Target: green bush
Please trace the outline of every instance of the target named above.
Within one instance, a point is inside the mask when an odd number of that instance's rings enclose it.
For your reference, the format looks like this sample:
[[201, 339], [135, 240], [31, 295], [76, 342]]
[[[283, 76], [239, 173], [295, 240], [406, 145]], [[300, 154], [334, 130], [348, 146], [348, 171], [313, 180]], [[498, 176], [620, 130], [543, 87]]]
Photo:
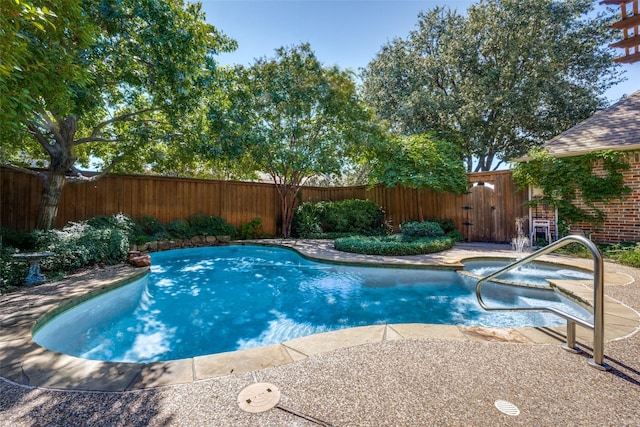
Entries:
[[42, 261], [41, 265], [43, 269], [56, 274], [72, 271], [81, 267], [93, 265], [107, 265], [116, 264], [124, 261], [128, 255], [129, 239], [127, 232], [131, 223], [123, 218], [116, 218], [114, 224], [101, 220], [73, 223], [59, 230], [35, 231], [34, 235], [36, 240], [36, 251], [52, 251], [55, 255]]
[[336, 239], [334, 243], [335, 249], [346, 252], [373, 255], [392, 255], [397, 256], [425, 254], [439, 252], [451, 248], [454, 242], [450, 239], [446, 237], [424, 238], [418, 239], [411, 242], [404, 241], [400, 236], [358, 236]]
[[449, 219], [431, 218], [426, 219], [426, 221], [430, 222], [434, 222], [440, 225], [443, 230], [444, 230], [445, 234], [445, 235], [455, 231], [458, 231], [454, 224], [453, 220]]
[[292, 231], [295, 236], [306, 238], [312, 238], [311, 236], [321, 235], [323, 231], [322, 226], [322, 218], [324, 218], [326, 207], [330, 202], [304, 202], [297, 207], [295, 211], [292, 223]]
[[2, 245], [23, 250], [32, 250], [35, 246], [35, 239], [32, 233], [24, 231], [8, 229], [9, 228], [0, 227], [0, 236]]
[[600, 249], [603, 254], [603, 256], [616, 262], [625, 265], [631, 266], [636, 268], [640, 268], [640, 243], [619, 243], [621, 244], [607, 245], [601, 245]]
[[294, 216], [292, 229], [295, 236], [306, 238], [331, 233], [359, 234], [368, 235], [380, 235], [386, 232], [385, 214], [383, 209], [371, 201], [365, 200], [350, 199], [336, 202], [305, 202], [297, 208]]
[[0, 248], [0, 270], [3, 274], [0, 274], [0, 295], [14, 288], [23, 284], [27, 276], [29, 267], [28, 263], [14, 259], [12, 255], [18, 251], [14, 247], [4, 246]]
[[138, 236], [142, 235], [146, 236], [151, 240], [160, 240], [167, 236], [167, 231], [165, 225], [161, 221], [156, 218], [149, 216], [142, 216], [136, 221], [136, 225], [134, 229], [134, 233]]
[[637, 268], [640, 268], [640, 249], [636, 249], [634, 250], [629, 250], [623, 251], [613, 258], [619, 263]]
[[200, 214], [195, 214], [186, 219], [191, 229], [192, 236], [198, 235], [211, 236], [228, 235], [232, 236], [236, 234], [236, 229], [222, 218], [217, 216], [207, 216]]
[[379, 231], [384, 225], [384, 212], [381, 208], [371, 201], [353, 199], [355, 200], [344, 200], [330, 204], [327, 208], [324, 224], [325, 231], [334, 232], [354, 232], [367, 234], [373, 231]]
[[454, 228], [454, 229], [446, 233], [446, 237], [450, 238], [453, 242], [460, 242], [464, 240], [464, 236], [460, 230]]
[[401, 230], [402, 240], [410, 242], [419, 239], [427, 237], [431, 238], [444, 236], [445, 232], [441, 226], [438, 223], [430, 221], [418, 222], [412, 221], [402, 225]]
[[244, 223], [239, 225], [237, 232], [238, 237], [243, 240], [252, 239], [257, 239], [263, 237], [264, 233], [262, 229], [262, 218], [254, 218], [248, 223]]
[[169, 237], [179, 239], [186, 239], [192, 237], [191, 228], [188, 222], [184, 220], [175, 220], [168, 224], [166, 228], [167, 234], [168, 232]]
[[141, 217], [138, 222], [133, 224], [132, 231], [129, 235], [131, 242], [139, 245], [156, 240], [179, 239], [188, 239], [196, 235], [205, 236], [236, 235], [236, 229], [222, 218], [215, 216], [208, 216], [200, 214], [195, 214], [184, 220], [175, 220], [167, 225], [165, 225], [157, 219], [152, 217], [146, 216]]
[[105, 216], [102, 215], [94, 217], [86, 221], [87, 224], [97, 229], [118, 229], [129, 235], [133, 233], [133, 232], [136, 227], [136, 223], [132, 219], [125, 215], [121, 213], [113, 215]]

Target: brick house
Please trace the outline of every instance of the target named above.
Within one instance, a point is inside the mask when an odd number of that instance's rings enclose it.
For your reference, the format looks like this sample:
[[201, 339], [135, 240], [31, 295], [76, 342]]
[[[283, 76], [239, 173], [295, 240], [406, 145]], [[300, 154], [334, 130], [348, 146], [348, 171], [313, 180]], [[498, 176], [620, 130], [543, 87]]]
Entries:
[[[572, 224], [572, 229], [578, 229], [593, 240], [600, 243], [640, 242], [640, 91], [636, 91], [612, 106], [596, 113], [594, 115], [550, 140], [544, 146], [553, 157], [566, 157], [582, 155], [597, 151], [606, 150], [624, 151], [630, 169], [623, 172], [625, 184], [633, 190], [625, 199], [597, 206], [606, 212], [606, 220], [601, 226], [594, 228], [588, 224]], [[537, 214], [554, 219], [554, 213], [538, 211], [529, 214], [531, 222]], [[552, 220], [552, 234], [555, 240], [555, 221]], [[598, 174], [598, 164], [593, 171]]]

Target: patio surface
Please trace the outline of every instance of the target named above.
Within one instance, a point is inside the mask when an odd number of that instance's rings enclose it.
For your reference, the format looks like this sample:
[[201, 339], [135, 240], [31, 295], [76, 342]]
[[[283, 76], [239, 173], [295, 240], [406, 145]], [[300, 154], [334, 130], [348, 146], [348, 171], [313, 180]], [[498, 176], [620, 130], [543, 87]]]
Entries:
[[[268, 347], [162, 363], [136, 364], [88, 361], [45, 350], [31, 340], [31, 328], [46, 313], [83, 295], [94, 294], [145, 272], [122, 266], [81, 272], [59, 282], [44, 284], [0, 297], [0, 426], [66, 425], [311, 426], [317, 425], [348, 426], [508, 425], [640, 425], [640, 336], [638, 332], [640, 303], [640, 270], [605, 263], [605, 360], [613, 369], [605, 373], [586, 364], [592, 347], [592, 331], [577, 327], [578, 344], [586, 353], [575, 355], [562, 350], [565, 327], [503, 329], [417, 324], [362, 327], [305, 337]], [[514, 255], [506, 245], [462, 244], [440, 254], [406, 257], [373, 257], [335, 252], [327, 241], [289, 241], [276, 241], [313, 258], [394, 264], [420, 264], [451, 268], [467, 257]], [[246, 386], [266, 382], [278, 389], [281, 395], [277, 406], [262, 413], [248, 413], [239, 408], [238, 395]], [[558, 284], [588, 300], [592, 292], [588, 283], [574, 282]], [[543, 260], [590, 268], [592, 261], [552, 255]], [[498, 400], [508, 401], [520, 409], [517, 417], [500, 412], [494, 404]]]

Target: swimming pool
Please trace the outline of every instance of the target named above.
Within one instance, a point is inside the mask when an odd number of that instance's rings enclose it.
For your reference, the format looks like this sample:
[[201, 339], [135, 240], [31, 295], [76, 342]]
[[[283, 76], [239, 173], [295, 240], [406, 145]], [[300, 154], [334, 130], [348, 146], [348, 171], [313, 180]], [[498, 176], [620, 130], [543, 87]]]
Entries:
[[[82, 303], [58, 315], [34, 331], [34, 340], [45, 348], [91, 360], [146, 362], [178, 359], [268, 345], [315, 333], [363, 325], [406, 323], [426, 323], [507, 327], [564, 325], [564, 320], [549, 313], [487, 312], [480, 308], [474, 295], [475, 281], [448, 270], [368, 267], [339, 265], [311, 261], [288, 249], [274, 247], [231, 246], [174, 250], [152, 254], [152, 272], [143, 278]], [[554, 305], [581, 317], [590, 318], [590, 313], [549, 290], [519, 288], [489, 283], [482, 292], [495, 305], [511, 306], [515, 304], [525, 306]]]

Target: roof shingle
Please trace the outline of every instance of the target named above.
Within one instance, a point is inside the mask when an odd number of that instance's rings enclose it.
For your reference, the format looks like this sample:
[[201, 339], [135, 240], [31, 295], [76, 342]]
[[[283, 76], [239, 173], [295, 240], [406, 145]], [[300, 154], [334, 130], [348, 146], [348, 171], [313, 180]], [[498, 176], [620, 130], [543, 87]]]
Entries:
[[575, 156], [608, 149], [622, 151], [640, 149], [640, 90], [633, 93], [607, 109], [599, 111], [592, 116], [548, 141], [544, 146], [553, 157]]

